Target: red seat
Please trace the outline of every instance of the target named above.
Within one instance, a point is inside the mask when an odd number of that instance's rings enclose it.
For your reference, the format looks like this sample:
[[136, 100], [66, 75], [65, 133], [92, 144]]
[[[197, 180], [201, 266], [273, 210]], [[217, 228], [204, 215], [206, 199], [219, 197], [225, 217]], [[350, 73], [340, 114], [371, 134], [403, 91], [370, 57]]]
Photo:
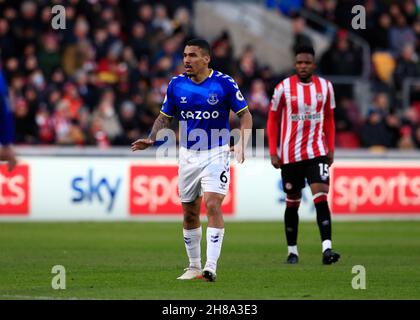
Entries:
[[417, 111], [418, 118], [418, 122], [420, 125], [420, 101], [415, 101], [417, 102], [413, 102], [411, 106], [413, 108]]
[[360, 148], [360, 142], [358, 136], [353, 132], [347, 131], [345, 132], [337, 132], [336, 135], [336, 146], [342, 148], [346, 148], [351, 149]]

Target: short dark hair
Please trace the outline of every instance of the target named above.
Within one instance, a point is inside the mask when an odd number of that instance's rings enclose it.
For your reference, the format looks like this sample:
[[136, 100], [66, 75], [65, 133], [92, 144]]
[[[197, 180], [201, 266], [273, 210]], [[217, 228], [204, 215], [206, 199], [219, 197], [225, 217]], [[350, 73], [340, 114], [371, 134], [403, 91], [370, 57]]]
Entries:
[[206, 40], [202, 39], [190, 39], [186, 44], [186, 46], [196, 46], [200, 48], [206, 52], [210, 57], [211, 55], [211, 49], [210, 45]]
[[295, 56], [301, 53], [305, 53], [313, 55], [315, 58], [315, 52], [312, 46], [304, 45], [300, 45], [302, 46], [298, 46], [295, 51]]

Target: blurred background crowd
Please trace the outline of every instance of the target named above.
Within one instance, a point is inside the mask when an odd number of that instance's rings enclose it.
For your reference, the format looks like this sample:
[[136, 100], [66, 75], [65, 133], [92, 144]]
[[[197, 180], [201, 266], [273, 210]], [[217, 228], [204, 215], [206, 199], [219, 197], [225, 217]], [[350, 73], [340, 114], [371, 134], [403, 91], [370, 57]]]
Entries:
[[[148, 134], [161, 107], [168, 83], [172, 76], [183, 72], [182, 58], [184, 45], [190, 38], [207, 36], [195, 34], [193, 26], [193, 1], [156, 1], [90, 0], [22, 1], [0, 0], [0, 35], [1, 63], [9, 83], [16, 124], [16, 143], [27, 145], [96, 145], [102, 147], [117, 145], [129, 146], [132, 141]], [[403, 79], [420, 77], [419, 59], [420, 49], [420, 4], [414, 0], [388, 1], [289, 0], [285, 1], [267, 1], [265, 5], [291, 17], [295, 45], [313, 42], [303, 31], [306, 26], [324, 33], [331, 33], [334, 39], [330, 48], [317, 58], [319, 75], [358, 76], [362, 73], [362, 52], [349, 41], [349, 32], [356, 32], [368, 42], [371, 50], [371, 71], [369, 75], [373, 90], [371, 105], [365, 114], [345, 88], [336, 88], [337, 109], [336, 113], [337, 147], [350, 148], [381, 146], [387, 148], [420, 149], [420, 91], [415, 87], [410, 95], [409, 106], [404, 106], [401, 99]], [[293, 72], [292, 68], [279, 74], [259, 62], [251, 43], [235, 58], [229, 32], [225, 30], [217, 39], [210, 39], [213, 51], [211, 67], [234, 77], [248, 101], [254, 120], [254, 128], [264, 129], [273, 88], [278, 82]], [[352, 6], [361, 3], [366, 7], [367, 25], [365, 30], [351, 30]], [[51, 30], [51, 5], [60, 4], [66, 6], [66, 29]], [[337, 30], [329, 30], [307, 21], [299, 12], [303, 8], [338, 26]]]

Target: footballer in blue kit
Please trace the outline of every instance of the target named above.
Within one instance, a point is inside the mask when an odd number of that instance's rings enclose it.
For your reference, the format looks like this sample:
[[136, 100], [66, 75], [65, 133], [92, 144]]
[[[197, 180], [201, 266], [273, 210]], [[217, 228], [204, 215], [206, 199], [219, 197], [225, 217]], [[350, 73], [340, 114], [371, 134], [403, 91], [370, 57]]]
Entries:
[[[173, 78], [169, 84], [161, 112], [164, 115], [170, 118], [176, 116], [181, 122], [181, 132], [182, 136], [180, 140], [183, 147], [204, 150], [222, 146], [228, 144], [230, 136], [229, 115], [231, 109], [236, 113], [240, 113], [248, 107], [246, 102], [237, 85], [231, 77], [218, 71], [210, 70], [210, 74], [205, 80], [198, 84], [192, 81], [185, 73]], [[207, 137], [207, 140], [203, 141], [196, 139], [197, 133], [190, 134], [195, 130], [201, 138]], [[199, 135], [202, 131], [203, 136]], [[195, 129], [202, 129], [201, 131]]]
[[14, 138], [14, 126], [13, 119], [8, 92], [8, 89], [5, 77], [0, 65], [0, 161], [6, 161], [8, 164], [8, 168], [11, 172], [16, 165], [17, 163], [16, 157], [12, 145]]
[[[217, 264], [221, 251], [224, 234], [224, 224], [221, 206], [229, 188], [230, 178], [230, 133], [229, 118], [230, 110], [236, 113], [240, 120], [240, 138], [233, 148], [236, 160], [241, 163], [245, 160], [244, 151], [251, 135], [252, 119], [247, 104], [236, 83], [230, 76], [209, 68], [211, 57], [211, 50], [207, 41], [200, 39], [189, 40], [184, 49], [184, 61], [185, 73], [173, 78], [169, 84], [162, 108], [147, 139], [139, 139], [132, 143], [132, 151], [143, 150], [154, 144], [159, 130], [168, 128], [173, 118], [178, 118], [180, 123], [180, 141], [178, 181], [180, 196], [184, 214], [183, 225], [183, 234], [186, 251], [189, 259], [189, 265], [177, 279], [182, 280], [190, 280], [200, 278], [210, 281], [215, 281]], [[204, 200], [208, 222], [206, 233], [207, 246], [206, 263], [202, 269], [200, 245], [202, 236], [200, 216], [201, 202]]]

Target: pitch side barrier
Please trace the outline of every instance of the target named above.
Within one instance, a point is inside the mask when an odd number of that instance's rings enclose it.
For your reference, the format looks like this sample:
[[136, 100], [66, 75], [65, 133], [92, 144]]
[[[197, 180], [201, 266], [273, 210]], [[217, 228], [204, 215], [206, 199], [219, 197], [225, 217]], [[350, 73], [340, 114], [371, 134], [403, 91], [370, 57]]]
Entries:
[[[73, 221], [152, 220], [157, 221], [182, 220], [182, 211], [178, 196], [177, 186], [178, 180], [177, 155], [156, 157], [156, 149], [133, 153], [128, 147], [106, 149], [67, 147], [17, 147], [20, 165], [10, 174], [4, 164], [0, 164], [0, 221]], [[404, 152], [398, 150], [375, 153], [365, 150], [337, 150], [334, 163], [330, 170], [330, 187], [329, 201], [334, 220], [393, 219], [420, 219], [420, 151]], [[282, 220], [285, 207], [285, 195], [282, 189], [280, 170], [276, 170], [271, 166], [267, 149], [259, 149], [248, 155], [245, 162], [239, 166], [232, 158], [230, 190], [223, 204], [223, 210], [226, 220]], [[315, 212], [309, 187], [303, 189], [303, 196], [299, 212], [301, 220], [315, 220]]]

